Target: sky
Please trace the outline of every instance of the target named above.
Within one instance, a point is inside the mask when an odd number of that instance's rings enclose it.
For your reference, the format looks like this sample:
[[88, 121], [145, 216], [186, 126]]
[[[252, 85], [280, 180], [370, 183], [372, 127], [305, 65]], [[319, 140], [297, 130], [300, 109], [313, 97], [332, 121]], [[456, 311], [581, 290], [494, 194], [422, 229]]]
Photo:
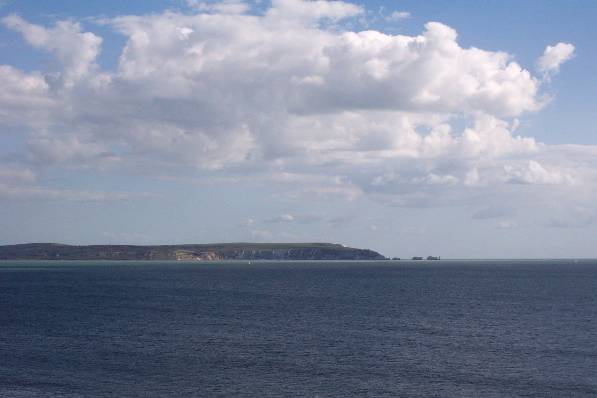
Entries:
[[377, 250], [387, 256], [403, 257], [437, 255], [447, 258], [518, 258], [597, 257], [597, 86], [596, 1], [316, 1], [293, 0], [208, 2], [199, 0], [81, 1], [2, 0], [0, 10], [0, 243], [53, 242], [76, 244], [158, 244], [236, 242], [330, 242]]

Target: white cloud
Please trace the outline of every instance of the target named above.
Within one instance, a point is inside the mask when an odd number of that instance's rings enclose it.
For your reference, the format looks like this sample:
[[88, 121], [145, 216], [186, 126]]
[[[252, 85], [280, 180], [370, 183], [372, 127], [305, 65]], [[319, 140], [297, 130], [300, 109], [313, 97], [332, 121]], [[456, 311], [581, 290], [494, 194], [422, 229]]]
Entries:
[[572, 58], [574, 55], [575, 48], [573, 44], [560, 42], [553, 46], [547, 46], [542, 56], [538, 60], [538, 70], [545, 75], [554, 74], [558, 72], [561, 64]]
[[328, 19], [336, 21], [346, 18], [354, 17], [363, 13], [362, 7], [342, 1], [326, 0], [272, 0], [272, 6], [268, 11], [268, 18], [273, 19], [308, 21], [318, 21], [322, 19]]
[[59, 72], [59, 76], [66, 85], [72, 85], [76, 81], [88, 74], [95, 65], [95, 60], [100, 50], [102, 39], [91, 32], [81, 32], [81, 27], [77, 22], [61, 21], [51, 28], [47, 28], [27, 22], [18, 15], [13, 14], [3, 18], [2, 23], [8, 28], [21, 33], [30, 45], [53, 53], [62, 64], [63, 70]]
[[344, 200], [351, 201], [355, 200], [363, 194], [363, 192], [359, 187], [352, 185], [324, 186], [308, 185], [300, 189], [288, 192], [287, 197], [295, 199], [306, 200], [330, 200], [339, 198]]
[[[508, 53], [461, 47], [456, 30], [439, 22], [428, 22], [419, 35], [392, 35], [377, 31], [351, 31], [341, 21], [363, 15], [363, 7], [340, 1], [275, 0], [262, 15], [249, 14], [244, 2], [207, 3], [192, 1], [193, 15], [171, 12], [141, 16], [120, 16], [102, 22], [126, 37], [116, 70], [101, 70], [96, 61], [103, 40], [74, 22], [62, 21], [49, 28], [33, 24], [14, 14], [3, 19], [4, 25], [20, 33], [33, 47], [53, 54], [62, 66], [59, 70], [26, 72], [7, 65], [0, 65], [0, 126], [21, 131], [31, 168], [55, 167], [136, 170], [163, 175], [195, 169], [229, 181], [243, 179], [266, 180], [290, 187], [288, 197], [328, 199], [338, 197], [353, 200], [369, 193], [392, 205], [405, 206], [466, 202], [473, 191], [506, 190], [516, 185], [565, 185], [595, 182], [597, 167], [588, 147], [562, 147], [543, 145], [532, 138], [516, 136], [517, 117], [540, 110], [543, 105], [542, 80], [523, 68]], [[540, 71], [552, 73], [573, 53], [573, 46], [561, 43], [547, 49], [540, 62]]]
[[187, 0], [186, 2], [189, 7], [196, 10], [203, 12], [211, 12], [227, 14], [242, 14], [248, 12], [250, 8], [249, 4], [243, 1], [231, 0], [226, 0], [219, 2], [210, 2], [195, 0]]
[[149, 195], [123, 192], [89, 191], [83, 190], [61, 189], [56, 189], [35, 185], [8, 184], [0, 183], [0, 200], [27, 200], [48, 201], [57, 200], [64, 201], [89, 202], [123, 200], [127, 200], [142, 197], [146, 197]]
[[411, 13], [406, 11], [395, 11], [386, 18], [386, 19], [390, 21], [397, 21], [405, 19], [411, 18]]
[[530, 160], [520, 164], [508, 164], [504, 166], [505, 177], [508, 182], [523, 184], [545, 184], [549, 185], [566, 184], [573, 184], [575, 181], [573, 176], [561, 170], [549, 170], [535, 160]]
[[291, 214], [287, 213], [288, 214], [284, 214], [275, 219], [276, 222], [293, 222], [295, 221], [295, 217]]
[[29, 168], [15, 165], [5, 164], [0, 164], [0, 183], [8, 183], [21, 182], [30, 183], [35, 181], [36, 177], [35, 173]]
[[503, 229], [511, 229], [516, 228], [518, 227], [518, 223], [516, 220], [512, 220], [508, 219], [509, 220], [503, 220], [498, 223], [498, 228]]
[[94, 159], [117, 160], [115, 155], [111, 154], [106, 147], [90, 138], [88, 141], [84, 136], [75, 134], [62, 135], [58, 136], [50, 134], [41, 133], [30, 136], [28, 143], [29, 156], [34, 163], [50, 164], [71, 161], [85, 162], [88, 159]]
[[44, 78], [40, 73], [25, 73], [7, 65], [0, 65], [0, 99], [0, 125], [7, 127], [12, 127], [26, 125], [35, 130], [40, 130], [45, 128], [50, 121], [52, 112], [58, 104], [49, 94], [49, 87]]

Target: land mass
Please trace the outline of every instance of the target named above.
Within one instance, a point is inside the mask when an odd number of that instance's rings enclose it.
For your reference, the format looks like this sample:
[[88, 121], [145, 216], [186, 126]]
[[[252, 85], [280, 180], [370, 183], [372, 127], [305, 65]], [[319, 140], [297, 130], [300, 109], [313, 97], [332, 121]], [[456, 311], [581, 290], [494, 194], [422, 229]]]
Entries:
[[323, 243], [232, 243], [210, 244], [158, 245], [85, 245], [81, 246], [50, 243], [30, 243], [0, 246], [0, 260], [204, 260], [208, 261], [223, 260], [385, 260], [384, 256], [372, 250], [347, 247], [339, 244]]

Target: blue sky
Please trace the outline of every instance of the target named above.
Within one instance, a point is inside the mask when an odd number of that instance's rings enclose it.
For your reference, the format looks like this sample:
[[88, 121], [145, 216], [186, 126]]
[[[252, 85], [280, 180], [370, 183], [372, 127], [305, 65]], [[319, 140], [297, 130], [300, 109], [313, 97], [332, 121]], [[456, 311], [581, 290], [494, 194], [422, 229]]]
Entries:
[[255, 3], [182, 1], [0, 2], [0, 80], [5, 89], [0, 98], [0, 244], [47, 241], [70, 243], [194, 243], [228, 241], [328, 241], [375, 249], [389, 256], [437, 255], [460, 258], [501, 257], [596, 257], [597, 249], [590, 238], [597, 232], [597, 128], [593, 120], [597, 110], [595, 2], [495, 1], [476, 2], [404, 1], [336, 2], [288, 0]]

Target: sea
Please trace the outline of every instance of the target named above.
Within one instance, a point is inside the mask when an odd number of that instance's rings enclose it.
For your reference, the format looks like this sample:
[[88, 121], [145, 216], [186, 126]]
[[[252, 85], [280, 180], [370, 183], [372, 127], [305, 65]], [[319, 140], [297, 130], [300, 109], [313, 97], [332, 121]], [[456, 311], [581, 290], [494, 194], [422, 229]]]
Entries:
[[469, 261], [433, 261], [317, 262], [82, 262], [0, 261], [0, 397], [455, 397], [597, 397], [597, 260]]

